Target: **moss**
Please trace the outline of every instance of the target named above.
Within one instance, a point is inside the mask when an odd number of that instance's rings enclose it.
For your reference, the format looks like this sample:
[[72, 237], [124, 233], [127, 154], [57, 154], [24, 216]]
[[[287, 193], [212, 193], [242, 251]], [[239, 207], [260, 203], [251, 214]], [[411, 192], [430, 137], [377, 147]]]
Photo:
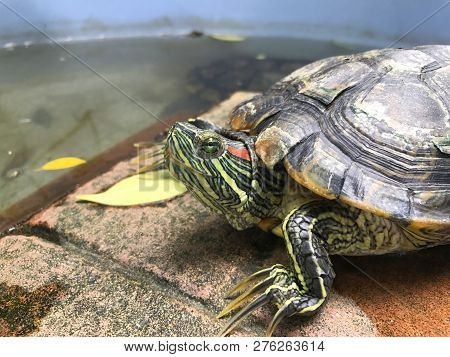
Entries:
[[0, 336], [24, 336], [30, 334], [38, 328], [43, 317], [47, 315], [54, 304], [64, 296], [64, 287], [55, 282], [42, 286], [35, 290], [29, 292], [22, 287], [15, 285], [10, 286], [4, 283], [0, 283]]

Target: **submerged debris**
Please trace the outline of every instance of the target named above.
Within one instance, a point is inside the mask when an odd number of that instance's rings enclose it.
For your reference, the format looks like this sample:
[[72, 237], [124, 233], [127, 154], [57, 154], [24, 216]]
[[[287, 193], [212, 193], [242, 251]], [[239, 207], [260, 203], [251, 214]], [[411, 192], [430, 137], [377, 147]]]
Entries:
[[18, 168], [14, 168], [7, 170], [5, 174], [5, 177], [9, 179], [13, 179], [17, 177], [21, 174], [21, 170]]
[[199, 30], [193, 30], [187, 34], [186, 35], [187, 37], [191, 37], [195, 38], [202, 37], [204, 35], [203, 31]]

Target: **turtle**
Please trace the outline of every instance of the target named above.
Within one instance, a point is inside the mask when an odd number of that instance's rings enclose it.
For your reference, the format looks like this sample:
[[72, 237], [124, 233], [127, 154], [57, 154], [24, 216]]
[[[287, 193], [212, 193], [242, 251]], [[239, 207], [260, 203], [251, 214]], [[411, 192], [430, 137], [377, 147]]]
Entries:
[[406, 252], [450, 243], [450, 46], [430, 45], [404, 49], [396, 48], [377, 49], [355, 54], [330, 57], [307, 64], [276, 83], [263, 93], [241, 103], [232, 110], [229, 117], [230, 128], [221, 127], [198, 118], [176, 123], [168, 130], [164, 150], [164, 160], [172, 176], [183, 182], [195, 197], [216, 212], [224, 216], [234, 228], [241, 230], [256, 226], [284, 239], [291, 266], [278, 264], [259, 270], [239, 283], [226, 297], [234, 298], [217, 317], [231, 316], [221, 335], [226, 336], [247, 316], [257, 308], [268, 303], [275, 305], [277, 310], [267, 327], [266, 335], [271, 336], [281, 320], [291, 315], [310, 316], [316, 313], [327, 299], [335, 277], [330, 255], [362, 255]]

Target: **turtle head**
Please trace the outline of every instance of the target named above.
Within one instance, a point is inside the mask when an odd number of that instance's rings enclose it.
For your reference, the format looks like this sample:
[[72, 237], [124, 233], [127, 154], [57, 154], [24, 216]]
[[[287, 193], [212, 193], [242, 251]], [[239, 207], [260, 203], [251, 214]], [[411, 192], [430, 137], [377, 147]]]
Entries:
[[254, 138], [244, 133], [232, 131], [219, 127], [199, 119], [191, 119], [186, 122], [175, 123], [170, 130], [167, 137], [165, 151], [165, 159], [170, 172], [173, 176], [183, 182], [191, 193], [214, 211], [226, 216], [231, 225], [238, 229], [244, 229], [259, 223], [261, 219], [269, 216], [281, 202], [282, 190], [284, 182], [284, 174], [266, 168], [254, 152]]

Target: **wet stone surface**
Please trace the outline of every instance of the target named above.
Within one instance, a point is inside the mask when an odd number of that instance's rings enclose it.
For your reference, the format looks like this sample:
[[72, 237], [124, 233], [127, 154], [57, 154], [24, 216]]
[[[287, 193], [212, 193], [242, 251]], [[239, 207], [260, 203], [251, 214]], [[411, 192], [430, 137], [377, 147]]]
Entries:
[[[224, 294], [240, 280], [258, 270], [276, 263], [288, 263], [282, 240], [255, 228], [240, 232], [236, 231], [222, 218], [210, 212], [188, 194], [158, 205], [119, 208], [79, 202], [74, 197], [79, 194], [100, 192], [119, 180], [134, 173], [135, 167], [127, 162], [122, 162], [106, 173], [80, 187], [63, 199], [33, 217], [13, 235], [0, 238], [0, 335], [77, 336], [216, 336], [226, 322], [214, 317], [225, 305]], [[337, 263], [337, 285], [340, 291], [333, 290], [327, 303], [317, 315], [307, 320], [292, 317], [281, 323], [275, 334], [282, 336], [373, 336], [387, 331], [379, 318], [373, 316], [364, 302], [347, 279], [353, 279], [364, 291], [364, 284], [371, 284], [369, 279], [345, 268], [337, 258], [333, 258]], [[248, 317], [232, 335], [261, 336], [276, 310], [273, 306], [264, 306]], [[236, 93], [231, 98], [201, 117], [224, 125], [228, 113], [235, 104], [249, 97], [251, 93]], [[377, 299], [378, 315], [386, 315], [382, 299]], [[8, 316], [14, 308], [20, 310], [19, 318], [11, 320]]]

